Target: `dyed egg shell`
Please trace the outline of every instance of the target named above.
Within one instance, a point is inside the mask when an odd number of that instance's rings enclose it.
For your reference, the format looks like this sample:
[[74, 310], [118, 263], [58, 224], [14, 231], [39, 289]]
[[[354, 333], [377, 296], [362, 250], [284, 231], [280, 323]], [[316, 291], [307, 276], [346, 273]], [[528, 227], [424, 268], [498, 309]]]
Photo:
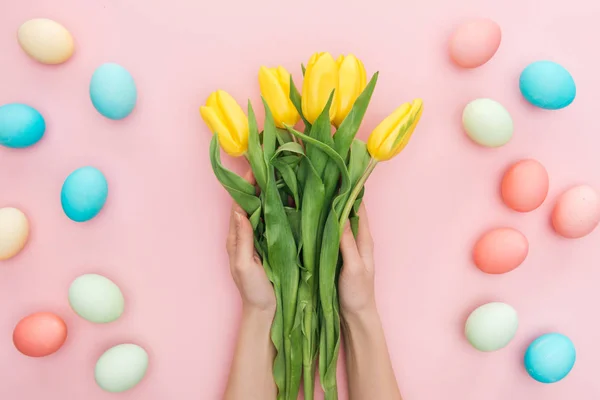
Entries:
[[470, 344], [476, 349], [483, 352], [490, 352], [499, 350], [507, 346], [514, 337], [518, 328], [518, 316], [516, 310], [507, 304], [498, 302], [491, 302], [483, 305], [474, 310], [467, 319], [465, 327], [465, 335]]
[[90, 86], [90, 95], [93, 105], [100, 114], [110, 119], [119, 120], [128, 116], [133, 110], [137, 101], [137, 89], [133, 78], [127, 70], [118, 64], [112, 63], [105, 63], [96, 69], [91, 79]]
[[16, 208], [8, 207], [4, 208], [0, 208], [0, 260], [6, 260], [13, 257], [23, 249], [27, 241], [29, 234], [29, 225], [28, 220], [24, 213]]
[[43, 357], [54, 353], [59, 350], [64, 343], [67, 337], [67, 327], [65, 323], [61, 318], [54, 314], [49, 312], [38, 312], [30, 315], [22, 319], [16, 326], [13, 333], [13, 342], [15, 346], [22, 354], [32, 357]]
[[586, 185], [582, 185], [570, 189], [560, 195], [557, 201], [552, 214], [552, 223], [557, 233], [562, 236], [568, 238], [579, 238], [587, 235], [593, 231], [600, 221], [600, 198], [597, 192], [591, 187]]
[[526, 67], [521, 74], [520, 79], [520, 89], [522, 94], [526, 100], [535, 106], [546, 109], [554, 110], [563, 108], [572, 103], [576, 95], [576, 85], [571, 75], [565, 68], [558, 64], [550, 61], [539, 61], [531, 64]]
[[492, 58], [499, 48], [501, 41], [501, 30], [498, 24], [489, 19], [478, 19], [463, 24], [454, 32], [450, 40], [449, 51], [451, 57], [456, 64], [465, 68], [476, 68], [486, 63]]
[[468, 136], [475, 142], [483, 146], [490, 147], [499, 147], [504, 145], [510, 141], [512, 137], [514, 128], [512, 118], [506, 109], [499, 103], [490, 99], [483, 98], [472, 101], [464, 108], [462, 118], [464, 128]]
[[600, 221], [600, 198], [595, 190], [586, 185], [574, 187], [561, 194], [557, 201], [552, 212], [552, 224], [558, 234], [567, 238], [576, 239], [590, 234], [596, 227]]
[[74, 44], [73, 37], [65, 27], [55, 21], [48, 19], [39, 18], [27, 21], [21, 25], [18, 31], [18, 41], [23, 50], [32, 58], [43, 64], [59, 64], [68, 60], [72, 55], [74, 51]]
[[124, 298], [122, 293], [118, 286], [109, 279], [103, 276], [95, 274], [85, 274], [75, 279], [72, 283], [69, 289], [69, 302], [73, 310], [81, 317], [91, 322], [98, 323], [108, 323], [117, 320], [122, 314], [124, 310]]
[[524, 364], [527, 371], [532, 378], [539, 382], [548, 384], [558, 382], [567, 376], [574, 366], [576, 359], [576, 350], [574, 344], [569, 338], [561, 334], [555, 333], [551, 333], [540, 336], [532, 342], [526, 351], [524, 358]]
[[28, 105], [17, 103], [10, 103], [0, 107], [0, 145], [12, 148], [22, 148], [30, 146], [36, 143], [43, 137], [46, 127], [45, 121], [42, 115], [36, 110]]
[[544, 166], [537, 161], [529, 159], [520, 161], [511, 166], [502, 179], [501, 190], [503, 200], [506, 205], [515, 211], [524, 212], [528, 212], [536, 209], [543, 203], [547, 196], [549, 185], [549, 179], [548, 174]]
[[61, 201], [64, 212], [72, 221], [81, 222], [87, 221], [95, 217], [102, 209], [106, 201], [108, 193], [108, 184], [102, 172], [95, 168], [87, 166], [76, 170], [68, 176], [63, 184], [61, 195]]
[[501, 274], [512, 271], [520, 265], [527, 257], [529, 246], [527, 238], [520, 232], [515, 229], [509, 228], [499, 228], [486, 232], [476, 243], [473, 250], [473, 259], [475, 264], [481, 271], [492, 274]]
[[99, 359], [96, 364], [95, 371], [95, 379], [98, 385], [104, 390], [110, 392], [122, 392], [133, 388], [144, 378], [149, 364], [148, 355], [146, 351], [141, 347], [134, 344], [122, 344], [111, 348], [104, 353]]

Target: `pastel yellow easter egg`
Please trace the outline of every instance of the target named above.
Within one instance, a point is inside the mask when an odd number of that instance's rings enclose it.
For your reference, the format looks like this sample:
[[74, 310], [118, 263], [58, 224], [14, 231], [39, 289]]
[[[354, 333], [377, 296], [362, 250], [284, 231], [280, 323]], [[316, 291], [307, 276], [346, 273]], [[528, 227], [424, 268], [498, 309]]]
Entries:
[[69, 31], [62, 25], [50, 19], [39, 18], [29, 20], [22, 24], [18, 31], [18, 41], [23, 50], [32, 58], [43, 64], [61, 64], [68, 60], [72, 55], [74, 51], [74, 43], [73, 38]]
[[26, 244], [29, 234], [29, 224], [27, 218], [24, 213], [17, 209], [10, 207], [0, 208], [0, 260], [6, 260], [13, 257], [21, 251]]

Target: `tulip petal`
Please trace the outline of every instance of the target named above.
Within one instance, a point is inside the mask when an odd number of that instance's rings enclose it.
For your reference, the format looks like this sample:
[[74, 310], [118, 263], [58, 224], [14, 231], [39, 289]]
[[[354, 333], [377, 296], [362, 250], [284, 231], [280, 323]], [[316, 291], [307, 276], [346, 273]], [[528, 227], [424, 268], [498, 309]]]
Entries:
[[245, 149], [231, 137], [231, 135], [227, 127], [223, 123], [215, 109], [207, 106], [202, 106], [200, 109], [201, 116], [213, 133], [218, 135], [220, 146], [229, 154], [236, 157], [244, 153]]
[[388, 136], [393, 135], [397, 127], [405, 116], [409, 113], [411, 107], [410, 103], [405, 103], [399, 107], [391, 114], [382, 121], [372, 132], [368, 140], [368, 149], [370, 154], [377, 160], [383, 160], [385, 149], [382, 147]]
[[350, 53], [347, 57], [340, 56], [337, 61], [339, 73], [338, 108], [333, 122], [335, 126], [339, 126], [351, 110], [357, 98], [362, 92], [366, 86], [366, 72], [362, 63], [359, 59]]
[[412, 104], [409, 112], [399, 123], [394, 130], [393, 134], [389, 135], [388, 136], [380, 148], [380, 151], [386, 160], [394, 157], [404, 149], [408, 143], [421, 117], [423, 108], [421, 99], [417, 99]]
[[319, 53], [312, 56], [306, 68], [303, 85], [302, 102], [302, 109], [305, 117], [309, 122], [313, 123], [321, 113], [325, 107], [331, 93], [335, 90], [334, 96], [330, 112], [330, 120], [334, 119], [337, 108], [337, 90], [339, 86], [339, 75], [337, 65], [330, 53]]
[[216, 95], [217, 99], [218, 108], [220, 111], [220, 117], [222, 117], [224, 122], [228, 127], [232, 137], [241, 144], [246, 143], [247, 145], [248, 127], [248, 121], [245, 113], [233, 97], [223, 90], [219, 90]]
[[290, 78], [289, 74], [283, 67], [271, 68], [261, 67], [259, 71], [259, 84], [261, 93], [272, 112], [276, 125], [281, 128], [284, 128], [286, 124], [293, 125], [298, 121], [299, 116], [289, 98]]

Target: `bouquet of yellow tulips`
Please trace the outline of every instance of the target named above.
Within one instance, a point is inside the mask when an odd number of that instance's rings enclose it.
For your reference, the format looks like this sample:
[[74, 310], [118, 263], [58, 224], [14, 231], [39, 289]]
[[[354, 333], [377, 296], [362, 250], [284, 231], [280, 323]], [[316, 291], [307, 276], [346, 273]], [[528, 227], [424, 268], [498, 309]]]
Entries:
[[[341, 234], [348, 220], [354, 232], [358, 229], [357, 211], [363, 196], [365, 183], [378, 162], [389, 160], [405, 148], [422, 114], [423, 105], [420, 99], [402, 105], [376, 127], [365, 144], [356, 137], [377, 82], [378, 72], [368, 81], [363, 63], [353, 55], [341, 56], [336, 60], [328, 53], [315, 53], [303, 69], [304, 77], [301, 95], [297, 90], [292, 77], [283, 67], [271, 68], [261, 67], [258, 76], [265, 112], [264, 128], [259, 130], [253, 108], [249, 101], [247, 115], [230, 95], [220, 90], [212, 93], [199, 111], [214, 135], [210, 147], [210, 160], [216, 177], [233, 198], [247, 213], [254, 230], [254, 242], [277, 298], [277, 309], [271, 331], [271, 338], [277, 351], [274, 363], [274, 377], [278, 390], [278, 399], [296, 400], [303, 376], [305, 399], [313, 399], [317, 359], [321, 384], [327, 400], [337, 399], [336, 369], [340, 343], [340, 318], [336, 280], [342, 264], [339, 250]], [[246, 156], [259, 189], [221, 164], [219, 146], [232, 157]], [[304, 126], [304, 131], [295, 129], [301, 118]]]

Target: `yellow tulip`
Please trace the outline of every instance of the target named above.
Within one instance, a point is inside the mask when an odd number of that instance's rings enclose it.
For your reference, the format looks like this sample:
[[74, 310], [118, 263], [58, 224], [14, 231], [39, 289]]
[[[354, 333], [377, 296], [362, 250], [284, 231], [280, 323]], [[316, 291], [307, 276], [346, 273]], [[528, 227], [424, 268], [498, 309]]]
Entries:
[[376, 161], [385, 161], [392, 158], [405, 148], [410, 138], [420, 119], [423, 109], [423, 103], [421, 99], [417, 99], [410, 103], [406, 103], [399, 107], [390, 115], [383, 120], [372, 132], [368, 140], [367, 147], [370, 154]]
[[310, 59], [306, 67], [304, 78], [302, 94], [302, 110], [305, 118], [312, 124], [322, 112], [326, 105], [332, 91], [335, 90], [334, 96], [330, 110], [330, 120], [334, 120], [337, 109], [337, 92], [339, 85], [339, 78], [338, 67], [335, 60], [330, 53], [315, 53]]
[[271, 110], [276, 126], [283, 128], [287, 125], [295, 125], [299, 119], [299, 115], [289, 97], [290, 91], [290, 75], [286, 69], [280, 66], [276, 68], [269, 68], [262, 66], [258, 74], [260, 90], [263, 97]]
[[357, 98], [365, 88], [367, 84], [366, 70], [363, 64], [358, 58], [351, 54], [345, 57], [342, 55], [337, 59], [337, 63], [339, 72], [339, 87], [337, 93], [338, 101], [338, 105], [333, 124], [338, 128], [351, 110]]
[[243, 155], [246, 151], [248, 147], [248, 136], [249, 132], [248, 119], [239, 104], [226, 92], [222, 90], [218, 90], [210, 95], [206, 101], [206, 105], [200, 107], [200, 112], [203, 119], [212, 132], [218, 135], [219, 142], [224, 151], [230, 155], [236, 157]]

